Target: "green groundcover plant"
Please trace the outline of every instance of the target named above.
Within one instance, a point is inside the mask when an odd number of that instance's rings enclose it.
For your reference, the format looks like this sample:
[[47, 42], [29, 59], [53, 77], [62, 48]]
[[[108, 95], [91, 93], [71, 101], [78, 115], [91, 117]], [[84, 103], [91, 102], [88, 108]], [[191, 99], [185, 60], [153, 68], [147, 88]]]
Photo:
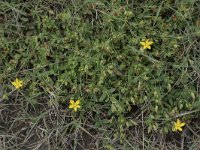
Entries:
[[31, 107], [36, 109], [41, 101], [45, 101], [49, 108], [56, 107], [58, 111], [64, 110], [66, 114], [73, 116], [74, 119], [83, 122], [90, 114], [95, 128], [115, 129], [115, 133], [114, 137], [119, 137], [123, 141], [126, 136], [125, 129], [142, 125], [146, 127], [146, 133], [158, 132], [163, 133], [167, 133], [172, 132], [172, 129], [182, 131], [186, 125], [190, 124], [191, 119], [197, 117], [200, 104], [199, 91], [198, 87], [200, 74], [199, 69], [200, 64], [199, 37], [200, 33], [199, 29], [200, 25], [199, 15], [199, 3], [194, 0], [177, 1], [169, 0], [160, 1], [156, 0], [139, 2], [140, 1], [101, 0], [103, 1], [90, 0], [80, 1], [70, 1], [54, 7], [42, 7], [42, 4], [35, 5], [30, 2], [18, 3], [17, 1], [1, 2], [2, 14], [2, 18], [0, 44], [0, 81], [2, 88], [2, 103], [14, 103], [19, 100], [26, 105], [27, 110]]

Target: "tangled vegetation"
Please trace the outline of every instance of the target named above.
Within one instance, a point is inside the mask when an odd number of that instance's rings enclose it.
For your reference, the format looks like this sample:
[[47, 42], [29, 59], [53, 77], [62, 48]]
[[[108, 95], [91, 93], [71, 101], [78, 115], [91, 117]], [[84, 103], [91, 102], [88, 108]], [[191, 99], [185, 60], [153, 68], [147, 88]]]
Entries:
[[198, 149], [200, 142], [199, 125], [200, 95], [199, 90], [200, 84], [200, 4], [198, 0], [143, 0], [126, 1], [120, 0], [42, 0], [8, 0], [0, 2], [0, 20], [1, 24], [0, 45], [0, 143], [0, 148], [5, 149], [70, 149], [79, 150], [106, 149], [110, 150], [155, 149]]

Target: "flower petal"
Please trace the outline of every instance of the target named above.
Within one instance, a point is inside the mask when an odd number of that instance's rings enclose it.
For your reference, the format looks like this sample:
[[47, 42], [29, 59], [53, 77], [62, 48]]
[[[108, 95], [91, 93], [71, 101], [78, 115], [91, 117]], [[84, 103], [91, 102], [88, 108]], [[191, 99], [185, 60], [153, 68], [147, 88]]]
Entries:
[[75, 102], [77, 106], [78, 105], [80, 104], [80, 100], [78, 100]]
[[148, 42], [148, 45], [150, 45], [154, 43], [151, 41], [152, 42]]
[[77, 111], [77, 107], [74, 107], [74, 111], [76, 112]]
[[181, 123], [180, 125], [182, 128], [185, 124], [186, 123]]
[[70, 108], [74, 108], [74, 105], [70, 104], [69, 107]]
[[180, 131], [182, 131], [182, 128], [180, 127], [177, 129]]
[[145, 44], [145, 42], [140, 42], [140, 44], [144, 46]]
[[17, 77], [15, 81], [17, 84], [19, 81], [19, 79]]
[[73, 105], [75, 104], [74, 100], [70, 100], [70, 104]]
[[181, 124], [181, 122], [178, 118], [177, 120], [177, 123], [175, 124]]
[[16, 86], [16, 83], [15, 82], [11, 82], [12, 85]]
[[176, 131], [176, 129], [173, 125], [172, 130], [172, 131]]

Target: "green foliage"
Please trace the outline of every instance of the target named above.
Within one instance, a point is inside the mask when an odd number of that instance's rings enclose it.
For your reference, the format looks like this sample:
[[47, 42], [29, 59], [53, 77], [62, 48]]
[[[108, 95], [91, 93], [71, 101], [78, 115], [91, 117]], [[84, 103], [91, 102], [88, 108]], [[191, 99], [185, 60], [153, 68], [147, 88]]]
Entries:
[[[4, 99], [8, 100], [11, 95], [17, 98], [23, 99], [27, 104], [34, 106], [39, 103], [43, 99], [51, 106], [55, 105], [61, 109], [61, 104], [67, 104], [70, 99], [80, 99], [82, 104], [78, 114], [71, 113], [66, 106], [67, 113], [78, 117], [82, 120], [86, 119], [88, 113], [92, 113], [94, 116], [95, 127], [99, 127], [116, 128], [116, 136], [125, 139], [125, 128], [129, 128], [141, 124], [141, 118], [149, 132], [156, 131], [167, 133], [171, 131], [173, 121], [178, 114], [200, 108], [199, 97], [197, 84], [199, 80], [199, 53], [197, 37], [199, 36], [199, 21], [195, 14], [200, 11], [196, 9], [197, 1], [178, 1], [176, 5], [170, 0], [161, 1], [153, 0], [142, 3], [136, 2], [129, 3], [117, 0], [115, 1], [75, 1], [76, 4], [70, 3], [64, 9], [57, 11], [49, 8], [46, 10], [35, 12], [33, 8], [25, 8], [19, 12], [12, 8], [12, 3], [5, 5], [4, 13], [12, 11], [3, 25], [0, 40], [0, 53], [1, 57], [0, 64], [0, 82], [4, 88]], [[25, 82], [24, 88], [18, 92], [13, 90], [11, 83], [17, 76]], [[153, 42], [151, 50], [143, 50], [139, 43], [144, 39], [151, 39]], [[13, 24], [12, 16], [18, 13], [18, 17]], [[134, 116], [139, 112], [143, 114], [143, 118]], [[115, 149], [108, 144], [109, 149]]]

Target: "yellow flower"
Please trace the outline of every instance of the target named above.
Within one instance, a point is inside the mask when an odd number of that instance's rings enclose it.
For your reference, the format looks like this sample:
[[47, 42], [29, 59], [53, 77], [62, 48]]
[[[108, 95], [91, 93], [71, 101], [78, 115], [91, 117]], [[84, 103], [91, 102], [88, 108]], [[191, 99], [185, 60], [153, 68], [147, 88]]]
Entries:
[[151, 44], [153, 44], [153, 42], [148, 40], [148, 38], [146, 41], [142, 42], [139, 43], [143, 46], [143, 49], [151, 49]]
[[16, 89], [18, 89], [22, 87], [23, 85], [23, 81], [18, 79], [17, 77], [16, 80], [14, 82], [10, 82], [13, 84], [11, 85], [14, 85]]
[[178, 118], [176, 122], [174, 122], [174, 125], [172, 129], [174, 131], [179, 131], [177, 130], [182, 131], [182, 127], [186, 124], [182, 122], [181, 122]]
[[70, 100], [70, 103], [69, 108], [70, 108], [74, 109], [75, 113], [79, 107], [80, 109], [80, 100], [78, 100], [75, 102], [74, 100]]

